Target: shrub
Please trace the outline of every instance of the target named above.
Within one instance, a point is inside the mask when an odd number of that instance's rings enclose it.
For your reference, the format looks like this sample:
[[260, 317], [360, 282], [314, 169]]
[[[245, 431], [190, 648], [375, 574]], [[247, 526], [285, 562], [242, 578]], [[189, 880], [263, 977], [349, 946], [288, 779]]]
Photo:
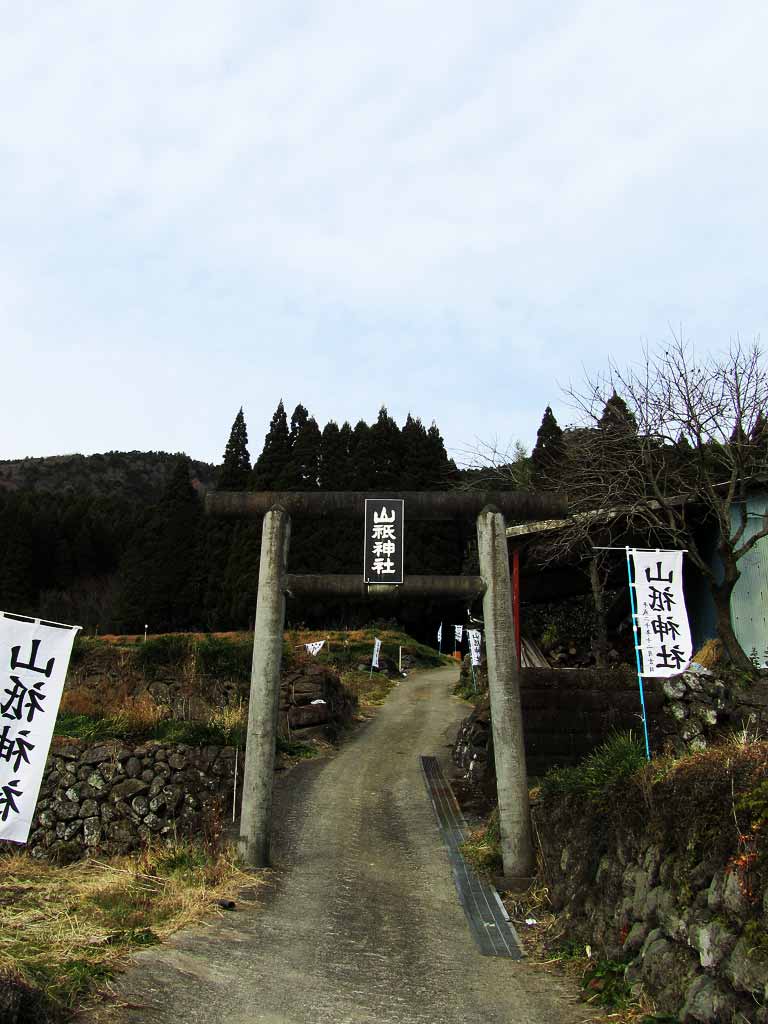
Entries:
[[601, 804], [616, 785], [634, 775], [646, 765], [645, 747], [630, 733], [620, 733], [616, 732], [590, 754], [575, 768], [558, 768], [550, 770], [542, 781], [542, 795], [546, 797], [567, 794], [584, 796], [593, 803]]

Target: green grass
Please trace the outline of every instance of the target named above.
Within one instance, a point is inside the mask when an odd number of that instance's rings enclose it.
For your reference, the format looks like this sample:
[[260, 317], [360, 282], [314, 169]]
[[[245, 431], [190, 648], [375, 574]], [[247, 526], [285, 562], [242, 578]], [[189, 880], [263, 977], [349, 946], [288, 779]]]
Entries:
[[647, 764], [644, 745], [630, 733], [617, 733], [612, 735], [600, 746], [590, 754], [576, 767], [550, 769], [542, 780], [541, 792], [544, 798], [565, 795], [584, 795], [591, 803], [602, 804], [616, 785], [634, 775]]
[[466, 862], [479, 874], [485, 876], [503, 873], [503, 864], [500, 841], [499, 813], [497, 808], [492, 813], [486, 825], [472, 832], [469, 839], [460, 846], [460, 851]]

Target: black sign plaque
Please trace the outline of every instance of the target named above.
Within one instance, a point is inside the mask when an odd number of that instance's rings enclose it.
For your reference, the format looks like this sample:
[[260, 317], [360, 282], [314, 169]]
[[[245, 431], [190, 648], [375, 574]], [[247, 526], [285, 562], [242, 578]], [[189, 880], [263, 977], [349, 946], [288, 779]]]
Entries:
[[365, 499], [364, 572], [364, 579], [367, 584], [402, 584], [404, 580], [403, 566], [404, 512], [404, 499]]

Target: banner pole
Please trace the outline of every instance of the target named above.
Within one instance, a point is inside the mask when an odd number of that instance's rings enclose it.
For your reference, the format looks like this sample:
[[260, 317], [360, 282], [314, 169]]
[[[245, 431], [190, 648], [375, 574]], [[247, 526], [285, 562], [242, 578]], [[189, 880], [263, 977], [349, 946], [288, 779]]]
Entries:
[[649, 762], [651, 758], [649, 744], [643, 681], [641, 667], [639, 638], [640, 638], [633, 581], [632, 577], [630, 555], [630, 549], [627, 545], [625, 549], [626, 554], [628, 578], [632, 615], [633, 634], [641, 705], [646, 757]]

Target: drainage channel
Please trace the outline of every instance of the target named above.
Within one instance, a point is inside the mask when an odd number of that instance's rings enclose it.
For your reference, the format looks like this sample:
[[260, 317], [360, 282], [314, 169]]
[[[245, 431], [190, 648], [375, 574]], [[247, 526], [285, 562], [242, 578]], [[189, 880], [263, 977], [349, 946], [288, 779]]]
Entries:
[[468, 836], [466, 823], [454, 794], [435, 757], [421, 756], [421, 765], [427, 788], [443, 838], [446, 843], [457, 892], [472, 934], [482, 955], [520, 959], [524, 956], [521, 943], [495, 888], [478, 877], [462, 857], [460, 846]]

